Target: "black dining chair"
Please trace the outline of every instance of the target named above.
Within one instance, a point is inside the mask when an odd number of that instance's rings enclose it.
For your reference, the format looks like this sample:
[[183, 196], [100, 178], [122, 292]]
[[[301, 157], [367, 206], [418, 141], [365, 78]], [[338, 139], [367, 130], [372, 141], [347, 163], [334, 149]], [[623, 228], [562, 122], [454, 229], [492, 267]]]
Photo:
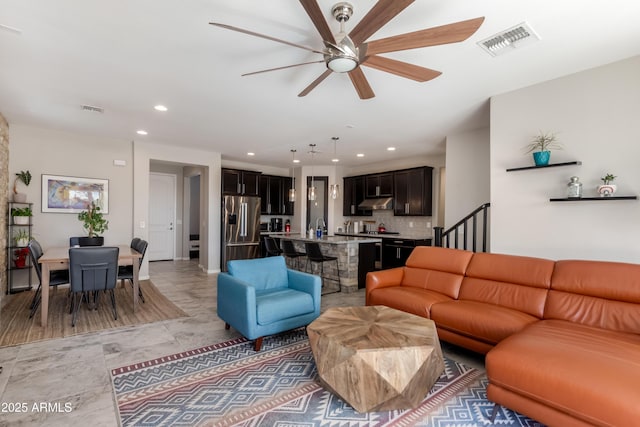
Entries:
[[264, 237], [265, 245], [267, 253], [267, 256], [278, 256], [282, 255], [283, 251], [279, 248], [277, 243], [275, 239], [271, 237]]
[[[32, 264], [36, 271], [39, 282], [38, 288], [37, 288], [29, 308], [30, 308], [30, 313], [29, 318], [32, 318], [37, 310], [41, 302], [42, 288], [42, 272], [39, 260], [43, 253], [42, 247], [37, 240], [33, 239], [27, 245]], [[69, 283], [69, 269], [57, 270], [50, 271], [49, 280], [49, 286], [57, 287], [61, 285]]]
[[[338, 289], [336, 292], [340, 291], [340, 284], [339, 264], [338, 257], [325, 255], [323, 254], [319, 244], [315, 242], [305, 242], [305, 245], [307, 260], [305, 267], [306, 272], [310, 261], [312, 267], [314, 263], [319, 263], [321, 271], [320, 274], [321, 278], [324, 278], [324, 271], [323, 267], [325, 262], [332, 261], [336, 261], [336, 269], [337, 273]], [[324, 289], [324, 282], [323, 287]]]
[[306, 257], [307, 253], [297, 251], [292, 241], [287, 239], [282, 239], [281, 243], [283, 254], [285, 257], [296, 261], [296, 268], [299, 269], [300, 267], [300, 257]]
[[[123, 266], [118, 266], [118, 278], [124, 286], [125, 281], [129, 281], [133, 287], [133, 280], [134, 276], [133, 265], [127, 265]], [[130, 247], [135, 250], [141, 254], [139, 261], [139, 266], [141, 266], [148, 246], [148, 242], [137, 237], [132, 239]], [[139, 283], [138, 294], [142, 302], [145, 303], [145, 299], [140, 285]]]
[[72, 319], [72, 326], [75, 327], [79, 307], [82, 301], [86, 301], [89, 309], [97, 309], [101, 291], [109, 292], [111, 300], [114, 318], [117, 321], [117, 310], [114, 290], [117, 282], [117, 268], [119, 252], [119, 247], [82, 247], [69, 249], [69, 265], [72, 300], [71, 310], [73, 314]]

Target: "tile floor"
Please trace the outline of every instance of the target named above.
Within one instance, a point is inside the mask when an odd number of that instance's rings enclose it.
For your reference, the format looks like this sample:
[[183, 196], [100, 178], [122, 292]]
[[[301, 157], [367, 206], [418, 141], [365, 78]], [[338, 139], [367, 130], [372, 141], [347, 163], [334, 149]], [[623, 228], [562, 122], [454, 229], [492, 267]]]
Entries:
[[[238, 337], [237, 331], [224, 329], [224, 324], [216, 315], [216, 275], [207, 275], [198, 269], [196, 261], [192, 261], [156, 262], [150, 264], [150, 279], [166, 296], [187, 313], [190, 317], [78, 336], [10, 347], [0, 348], [0, 364], [3, 368], [0, 378], [0, 426], [110, 426], [120, 425], [110, 378], [110, 369]], [[349, 294], [337, 293], [323, 296], [322, 307], [364, 305], [364, 290]], [[482, 356], [442, 343], [446, 355], [469, 365], [484, 369]]]

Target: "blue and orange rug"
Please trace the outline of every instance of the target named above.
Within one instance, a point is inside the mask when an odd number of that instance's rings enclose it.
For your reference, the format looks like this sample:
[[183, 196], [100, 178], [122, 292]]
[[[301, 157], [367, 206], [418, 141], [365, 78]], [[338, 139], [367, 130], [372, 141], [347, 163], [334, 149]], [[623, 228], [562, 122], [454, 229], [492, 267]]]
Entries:
[[[234, 426], [351, 426], [355, 427], [382, 426], [470, 427], [491, 425], [489, 417], [494, 405], [486, 399], [486, 376], [479, 370], [445, 359], [445, 371], [419, 407], [414, 409], [371, 413], [358, 413], [339, 398], [323, 389], [318, 380], [314, 361], [305, 331], [303, 328], [263, 340], [263, 350], [256, 353], [251, 342], [244, 339], [238, 339], [112, 370], [112, 377], [122, 426], [160, 426], [193, 425]], [[492, 425], [538, 427], [542, 424], [502, 407]]]

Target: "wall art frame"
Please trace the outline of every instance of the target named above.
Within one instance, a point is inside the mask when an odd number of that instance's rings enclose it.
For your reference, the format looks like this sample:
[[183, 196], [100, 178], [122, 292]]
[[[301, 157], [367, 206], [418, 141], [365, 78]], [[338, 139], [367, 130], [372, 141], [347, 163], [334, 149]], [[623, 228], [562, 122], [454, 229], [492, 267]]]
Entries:
[[109, 179], [103, 179], [52, 175], [42, 174], [41, 200], [43, 213], [79, 213], [87, 209], [93, 200], [100, 208], [102, 213], [107, 214], [109, 211]]

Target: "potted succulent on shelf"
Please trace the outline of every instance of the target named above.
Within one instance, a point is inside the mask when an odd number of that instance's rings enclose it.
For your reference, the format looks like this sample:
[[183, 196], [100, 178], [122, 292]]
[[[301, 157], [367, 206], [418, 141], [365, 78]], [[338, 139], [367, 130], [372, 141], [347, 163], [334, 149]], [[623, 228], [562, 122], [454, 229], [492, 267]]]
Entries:
[[615, 180], [616, 176], [609, 173], [608, 172], [605, 176], [600, 178], [603, 182], [603, 184], [598, 186], [597, 191], [601, 197], [609, 197], [613, 195], [617, 190], [617, 186], [611, 183]]
[[104, 239], [101, 234], [108, 229], [108, 220], [104, 219], [103, 214], [99, 211], [102, 209], [93, 202], [92, 201], [88, 209], [78, 214], [78, 219], [83, 222], [83, 227], [87, 233], [87, 237], [80, 237], [80, 246], [102, 246], [104, 243]]
[[13, 224], [18, 225], [29, 225], [29, 219], [32, 215], [31, 207], [27, 206], [22, 208], [12, 208], [11, 213], [13, 220]]
[[562, 149], [562, 146], [558, 143], [556, 134], [551, 132], [544, 132], [540, 131], [533, 139], [531, 144], [526, 146], [526, 153], [532, 153], [535, 165], [538, 166], [545, 166], [549, 164], [551, 149]]
[[16, 178], [14, 179], [13, 192], [14, 193], [13, 198], [14, 202], [22, 203], [26, 202], [26, 194], [22, 193], [18, 193], [17, 189], [17, 185], [18, 181], [23, 182], [27, 187], [30, 183], [32, 177], [29, 170], [21, 171], [15, 174]]
[[29, 235], [26, 230], [22, 229], [19, 229], [14, 235], [15, 245], [18, 247], [25, 247], [28, 245], [29, 239]]

